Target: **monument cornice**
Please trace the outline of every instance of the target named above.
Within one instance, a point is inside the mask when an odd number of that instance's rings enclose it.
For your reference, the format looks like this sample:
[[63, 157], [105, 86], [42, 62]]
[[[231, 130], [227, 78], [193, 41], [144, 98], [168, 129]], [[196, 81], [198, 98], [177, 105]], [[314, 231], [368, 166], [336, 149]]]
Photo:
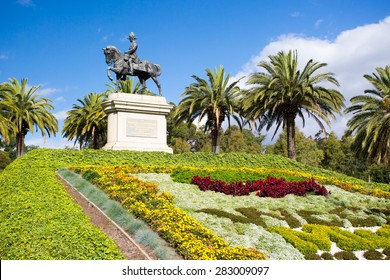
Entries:
[[118, 112], [119, 111], [124, 112], [128, 112], [150, 114], [166, 115], [170, 112], [173, 107], [173, 105], [167, 103], [165, 98], [161, 96], [154, 96], [134, 94], [122, 93], [111, 93], [108, 98], [103, 104], [103, 109], [106, 113], [106, 114]]

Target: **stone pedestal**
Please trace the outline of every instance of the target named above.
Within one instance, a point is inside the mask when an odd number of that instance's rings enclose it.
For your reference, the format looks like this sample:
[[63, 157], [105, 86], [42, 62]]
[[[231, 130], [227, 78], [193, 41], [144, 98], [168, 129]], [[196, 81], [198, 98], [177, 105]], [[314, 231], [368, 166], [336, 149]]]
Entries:
[[152, 96], [121, 93], [112, 93], [104, 103], [103, 108], [108, 117], [108, 123], [107, 144], [103, 147], [104, 149], [121, 150], [150, 151], [160, 151], [172, 153], [172, 149], [167, 146], [167, 132], [166, 115], [169, 113], [173, 106], [167, 103], [165, 98], [160, 96]]

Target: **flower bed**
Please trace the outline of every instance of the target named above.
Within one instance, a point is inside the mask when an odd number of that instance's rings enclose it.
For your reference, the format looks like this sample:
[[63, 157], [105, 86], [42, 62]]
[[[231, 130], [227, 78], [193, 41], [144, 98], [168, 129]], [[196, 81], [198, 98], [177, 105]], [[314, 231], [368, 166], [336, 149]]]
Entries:
[[279, 198], [284, 197], [289, 194], [293, 194], [299, 196], [306, 196], [307, 192], [316, 195], [328, 196], [328, 192], [325, 187], [318, 184], [312, 179], [307, 181], [295, 182], [287, 182], [284, 178], [276, 179], [278, 178], [269, 177], [265, 180], [257, 180], [253, 182], [248, 180], [245, 184], [241, 181], [237, 182], [229, 183], [219, 180], [212, 181], [209, 176], [203, 178], [195, 175], [192, 179], [191, 183], [197, 185], [201, 191], [211, 191], [220, 192], [228, 195], [239, 196], [248, 195], [253, 192], [257, 191], [256, 195], [262, 197], [266, 197]]
[[[287, 182], [306, 180], [314, 179], [318, 183], [324, 185], [333, 185], [350, 192], [355, 192], [380, 198], [390, 198], [390, 193], [388, 190], [388, 186], [384, 184], [370, 183], [340, 174], [337, 178], [334, 173], [334, 172], [327, 176], [306, 171], [301, 171], [288, 169], [268, 168], [257, 168], [241, 167], [237, 168], [215, 167], [214, 168], [206, 167], [201, 168], [188, 166], [175, 167], [171, 175], [174, 181], [184, 183], [190, 183], [194, 176], [206, 177], [209, 176], [211, 180], [221, 180], [227, 182], [238, 181], [257, 180], [258, 178], [277, 177], [281, 177], [285, 178]], [[377, 188], [379, 185], [381, 189]]]
[[147, 183], [128, 175], [132, 168], [120, 167], [112, 168], [108, 167], [100, 168], [85, 167], [75, 169], [83, 174], [85, 178], [92, 179], [92, 182], [97, 185], [103, 190], [112, 198], [120, 202], [123, 206], [146, 222], [165, 239], [172, 244], [183, 257], [189, 259], [266, 259], [265, 255], [256, 249], [251, 249], [239, 247], [230, 247], [225, 240], [217, 236], [183, 211], [175, 207], [172, 203], [172, 196], [167, 193], [158, 193], [157, 186], [153, 184]]
[[355, 251], [372, 249], [385, 248], [390, 246], [390, 241], [389, 237], [390, 229], [389, 225], [385, 224], [375, 232], [367, 230], [359, 229], [355, 230], [353, 233], [347, 230], [344, 230], [338, 227], [319, 225], [307, 224], [302, 227], [303, 232], [284, 227], [271, 227], [267, 228], [268, 231], [278, 233], [302, 253], [305, 254], [314, 254], [319, 250], [330, 251], [331, 242], [335, 242], [340, 249], [348, 251]]
[[[62, 187], [55, 177], [55, 172], [63, 167], [92, 165], [99, 166], [136, 166], [131, 172], [180, 173], [182, 169], [191, 169], [192, 175], [185, 183], [189, 183], [193, 175], [211, 176], [212, 180], [223, 179], [222, 176], [235, 177], [244, 181], [244, 176], [253, 175], [254, 179], [270, 176], [283, 177], [288, 181], [313, 179], [318, 183], [324, 185], [335, 185], [327, 187], [333, 193], [327, 198], [320, 196], [308, 196], [304, 198], [297, 196], [288, 196], [279, 200], [267, 199], [259, 200], [255, 196], [235, 197], [225, 196], [221, 201], [221, 193], [203, 193], [192, 185], [178, 184], [176, 194], [171, 188], [165, 191], [175, 194], [175, 206], [178, 202], [178, 197], [182, 194], [183, 198], [181, 206], [205, 226], [233, 244], [248, 247], [255, 247], [264, 252], [272, 259], [300, 259], [301, 253], [291, 246], [285, 246], [285, 241], [279, 234], [266, 232], [261, 226], [255, 226], [250, 218], [245, 219], [245, 223], [237, 223], [225, 217], [220, 217], [202, 212], [203, 208], [223, 209], [225, 213], [241, 215], [233, 209], [252, 208], [262, 212], [261, 219], [266, 226], [283, 225], [293, 227], [299, 226], [286, 218], [288, 213], [298, 220], [300, 224], [322, 222], [333, 226], [333, 221], [342, 222], [344, 227], [373, 226], [371, 219], [375, 218], [375, 225], [390, 223], [388, 202], [383, 198], [390, 198], [390, 185], [370, 183], [327, 170], [309, 167], [283, 157], [272, 155], [232, 154], [222, 154], [218, 155], [203, 153], [173, 154], [149, 152], [98, 150], [53, 150], [40, 148], [32, 151], [10, 164], [0, 175], [0, 201], [3, 220], [0, 224], [0, 258], [5, 259], [100, 259], [122, 258], [116, 252], [112, 252], [101, 234], [90, 230], [90, 225], [84, 215], [63, 192]], [[198, 198], [196, 192], [204, 194], [201, 200], [193, 201], [192, 197]], [[269, 216], [276, 211], [281, 219]], [[183, 194], [183, 189], [191, 189], [189, 193]], [[163, 175], [170, 177], [165, 174], [148, 174], [152, 176]], [[281, 212], [278, 208], [286, 210], [287, 214]], [[352, 193], [346, 193], [338, 189], [347, 190]], [[209, 205], [204, 204], [211, 197], [215, 198], [209, 200]], [[169, 186], [177, 183], [168, 181]], [[321, 217], [317, 217], [317, 210]]]

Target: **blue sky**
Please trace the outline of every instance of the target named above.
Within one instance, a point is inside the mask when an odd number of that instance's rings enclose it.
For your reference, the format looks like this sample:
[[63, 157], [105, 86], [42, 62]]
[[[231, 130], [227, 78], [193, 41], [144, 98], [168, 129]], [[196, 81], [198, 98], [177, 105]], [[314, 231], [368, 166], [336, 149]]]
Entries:
[[[383, 67], [390, 63], [390, 4], [389, 0], [353, 1], [348, 0], [340, 1], [299, 0], [295, 1], [261, 0], [224, 1], [216, 0], [167, 1], [162, 0], [136, 1], [82, 1], [8, 0], [2, 3], [2, 14], [0, 18], [0, 82], [5, 82], [12, 77], [19, 79], [28, 78], [28, 85], [41, 85], [40, 93], [53, 100], [60, 131], [67, 112], [78, 99], [91, 92], [104, 92], [109, 81], [106, 75], [106, 66], [102, 48], [113, 44], [123, 52], [129, 48], [128, 34], [132, 31], [137, 35], [138, 57], [161, 65], [163, 71], [159, 79], [162, 85], [163, 94], [167, 100], [178, 104], [182, 92], [193, 80], [192, 75], [205, 77], [205, 68], [213, 69], [221, 64], [234, 80], [259, 70], [255, 65], [281, 50], [297, 49], [300, 63], [304, 64], [311, 58], [329, 64], [325, 70], [334, 72], [341, 85], [339, 89], [344, 95], [347, 103], [352, 96], [361, 94], [369, 86], [362, 76], [373, 73], [376, 67]], [[27, 136], [27, 143], [47, 147], [63, 147], [67, 144], [59, 132], [57, 137], [48, 139], [44, 145], [39, 133]], [[349, 116], [339, 116], [328, 130], [333, 130], [341, 137]], [[304, 131], [307, 135], [314, 135], [319, 129], [313, 120], [307, 119]], [[158, 92], [152, 80], [147, 82], [149, 89]]]

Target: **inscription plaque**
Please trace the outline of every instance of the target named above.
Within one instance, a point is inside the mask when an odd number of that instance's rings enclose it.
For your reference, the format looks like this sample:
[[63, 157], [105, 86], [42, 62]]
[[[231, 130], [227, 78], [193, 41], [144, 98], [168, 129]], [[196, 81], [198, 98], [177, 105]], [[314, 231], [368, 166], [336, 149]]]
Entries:
[[157, 138], [157, 120], [139, 119], [128, 118], [127, 120], [126, 118], [126, 136], [129, 137], [140, 137], [153, 138]]

